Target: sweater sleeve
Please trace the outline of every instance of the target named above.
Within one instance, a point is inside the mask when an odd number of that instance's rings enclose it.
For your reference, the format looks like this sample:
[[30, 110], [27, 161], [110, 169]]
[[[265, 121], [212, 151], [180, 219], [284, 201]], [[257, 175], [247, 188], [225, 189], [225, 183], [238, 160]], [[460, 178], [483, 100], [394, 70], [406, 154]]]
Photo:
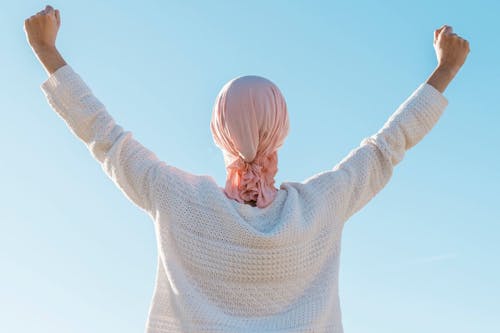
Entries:
[[423, 83], [405, 100], [389, 118], [380, 130], [374, 134], [363, 139], [358, 147], [352, 150], [332, 169], [321, 173], [306, 180], [306, 185], [311, 186], [311, 191], [316, 191], [316, 196], [320, 196], [333, 211], [331, 212], [344, 222], [364, 206], [387, 184], [393, 173], [394, 167], [404, 158], [406, 151], [416, 145], [435, 125], [448, 104], [448, 100], [437, 90], [427, 83]]
[[144, 211], [151, 212], [152, 206], [152, 186], [161, 163], [157, 156], [135, 139], [130, 131], [126, 131], [116, 123], [103, 104], [95, 97], [90, 89], [81, 78], [69, 65], [65, 65], [52, 74], [46, 81], [42, 83], [41, 88], [54, 111], [63, 119], [69, 128], [87, 147], [95, 159], [100, 163], [103, 170], [120, 189], [126, 197]]

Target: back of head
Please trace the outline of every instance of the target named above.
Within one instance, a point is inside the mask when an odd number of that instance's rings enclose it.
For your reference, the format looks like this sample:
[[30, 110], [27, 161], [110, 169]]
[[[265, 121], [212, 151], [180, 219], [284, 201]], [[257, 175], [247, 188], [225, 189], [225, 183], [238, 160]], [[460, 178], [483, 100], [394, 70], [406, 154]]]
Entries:
[[268, 79], [258, 76], [250, 75], [237, 77], [224, 85], [217, 97], [214, 105], [210, 127], [215, 143], [223, 152], [227, 173], [225, 192], [227, 196], [240, 202], [254, 202], [259, 207], [265, 207], [273, 201], [277, 191], [274, 187], [274, 177], [277, 172], [277, 151], [283, 144], [289, 130], [289, 120], [286, 102], [278, 87]]

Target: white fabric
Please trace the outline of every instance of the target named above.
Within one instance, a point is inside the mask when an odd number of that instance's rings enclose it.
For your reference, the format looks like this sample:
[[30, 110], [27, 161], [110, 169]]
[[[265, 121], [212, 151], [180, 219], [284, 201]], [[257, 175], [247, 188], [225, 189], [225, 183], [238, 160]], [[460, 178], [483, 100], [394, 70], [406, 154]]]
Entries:
[[424, 83], [397, 109], [378, 132], [366, 138], [333, 168], [315, 175], [302, 182], [283, 182], [272, 204], [262, 209], [228, 199], [212, 177], [188, 173], [164, 162], [133, 138], [132, 133], [117, 125], [88, 87], [68, 64], [55, 72], [41, 86], [50, 104], [78, 138], [83, 141], [105, 172], [127, 197], [152, 218], [157, 236], [158, 260], [156, 283], [146, 327], [147, 333], [187, 332], [343, 332], [338, 288], [339, 262], [342, 230], [346, 221], [373, 198], [389, 182], [395, 165], [403, 159], [405, 152], [420, 141], [435, 125], [448, 103], [447, 99], [433, 87]]

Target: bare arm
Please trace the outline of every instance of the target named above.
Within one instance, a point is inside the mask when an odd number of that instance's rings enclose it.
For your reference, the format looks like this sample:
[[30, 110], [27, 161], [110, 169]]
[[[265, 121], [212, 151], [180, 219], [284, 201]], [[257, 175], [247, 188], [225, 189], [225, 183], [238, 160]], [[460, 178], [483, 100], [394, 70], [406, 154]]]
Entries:
[[34, 52], [49, 76], [55, 72], [58, 69], [67, 64], [56, 48], [55, 43], [58, 31], [61, 23], [59, 10], [54, 10], [52, 6], [47, 5], [45, 9], [25, 20], [24, 27], [28, 41]]
[[434, 46], [438, 62], [437, 67], [425, 82], [431, 85], [439, 91], [443, 93], [449, 84], [458, 72], [464, 63], [467, 56], [470, 51], [469, 42], [456, 34], [452, 32], [452, 27], [445, 25], [434, 31]]

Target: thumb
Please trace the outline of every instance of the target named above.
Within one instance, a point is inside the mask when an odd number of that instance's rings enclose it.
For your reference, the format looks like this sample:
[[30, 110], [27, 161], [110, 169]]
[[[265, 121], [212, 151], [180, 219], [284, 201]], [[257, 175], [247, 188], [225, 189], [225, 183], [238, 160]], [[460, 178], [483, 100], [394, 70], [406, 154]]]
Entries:
[[436, 42], [438, 38], [441, 33], [441, 32], [448, 26], [444, 25], [443, 26], [439, 28], [434, 31], [434, 42]]

